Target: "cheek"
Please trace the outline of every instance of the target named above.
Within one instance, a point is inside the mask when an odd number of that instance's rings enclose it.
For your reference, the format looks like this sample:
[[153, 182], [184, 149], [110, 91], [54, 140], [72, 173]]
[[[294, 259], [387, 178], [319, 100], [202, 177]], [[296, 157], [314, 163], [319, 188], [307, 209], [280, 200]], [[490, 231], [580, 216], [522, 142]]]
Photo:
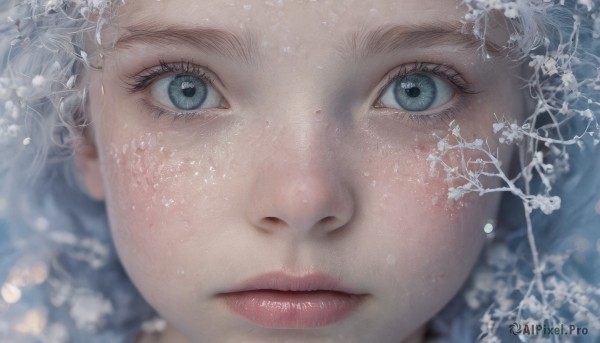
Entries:
[[[134, 279], [149, 275], [171, 275], [177, 271], [170, 259], [174, 259], [180, 249], [191, 242], [197, 227], [192, 230], [194, 223], [203, 223], [212, 211], [207, 194], [212, 194], [209, 188], [214, 187], [221, 175], [217, 175], [217, 169], [210, 158], [192, 159], [183, 157], [177, 149], [161, 146], [161, 133], [147, 133], [138, 136], [124, 143], [112, 145], [105, 155], [107, 184], [110, 185], [107, 195], [107, 203], [111, 228], [115, 243], [125, 267]], [[156, 256], [161, 256], [160, 263], [149, 264], [144, 261], [156, 260]], [[195, 214], [192, 219], [189, 214]]]
[[[356, 261], [370, 261], [361, 268], [376, 271], [382, 293], [391, 299], [388, 312], [397, 315], [403, 313], [395, 307], [414, 312], [415, 318], [427, 318], [440, 309], [458, 290], [470, 272], [484, 243], [485, 237], [483, 230], [485, 223], [494, 217], [499, 200], [498, 195], [480, 196], [476, 193], [468, 194], [459, 200], [448, 200], [448, 188], [456, 186], [457, 180], [448, 180], [444, 172], [430, 172], [429, 155], [436, 152], [428, 144], [426, 148], [417, 147], [412, 151], [399, 154], [381, 164], [380, 172], [373, 176], [376, 182], [372, 185], [374, 222], [364, 226], [378, 227], [377, 234], [365, 235], [359, 238], [362, 242], [369, 241], [371, 247], [362, 258], [358, 257]], [[447, 156], [446, 162], [452, 166], [460, 166], [460, 155]], [[469, 158], [478, 158], [478, 154], [465, 152]], [[393, 161], [404, 161], [400, 164]], [[401, 321], [406, 319], [396, 318]]]
[[[431, 174], [430, 165], [425, 157], [407, 165], [410, 169], [398, 173], [398, 177], [391, 178], [391, 182], [385, 182], [386, 177], [382, 176], [381, 188], [372, 194], [380, 195], [380, 200], [372, 203], [379, 205], [374, 211], [375, 217], [388, 222], [385, 227], [396, 228], [390, 231], [399, 241], [401, 249], [408, 249], [415, 250], [417, 256], [426, 256], [438, 254], [450, 257], [459, 256], [465, 245], [469, 246], [474, 241], [478, 243], [472, 250], [479, 248], [483, 232], [483, 227], [486, 221], [494, 217], [497, 200], [494, 196], [481, 197], [476, 193], [470, 193], [457, 200], [448, 199], [448, 190], [462, 183], [458, 179], [447, 179], [445, 173], [435, 171]], [[450, 166], [457, 162], [454, 158], [445, 160]]]

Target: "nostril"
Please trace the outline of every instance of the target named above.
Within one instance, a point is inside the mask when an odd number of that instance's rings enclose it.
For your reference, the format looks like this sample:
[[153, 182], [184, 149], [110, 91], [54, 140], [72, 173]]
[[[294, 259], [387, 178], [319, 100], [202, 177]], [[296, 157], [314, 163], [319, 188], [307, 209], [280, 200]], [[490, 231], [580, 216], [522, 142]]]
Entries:
[[282, 221], [281, 219], [274, 217], [266, 217], [262, 219], [262, 222], [267, 225], [279, 225]]
[[335, 231], [338, 228], [343, 225], [343, 221], [337, 216], [326, 216], [316, 222], [299, 219], [296, 221], [288, 221], [276, 216], [267, 216], [261, 218], [257, 225], [258, 228], [268, 232], [273, 232], [285, 228], [294, 229], [291, 231], [308, 231], [318, 228], [325, 232]]
[[333, 216], [328, 216], [324, 218], [320, 221], [321, 223], [321, 224], [326, 226], [332, 224], [336, 221], [336, 218]]

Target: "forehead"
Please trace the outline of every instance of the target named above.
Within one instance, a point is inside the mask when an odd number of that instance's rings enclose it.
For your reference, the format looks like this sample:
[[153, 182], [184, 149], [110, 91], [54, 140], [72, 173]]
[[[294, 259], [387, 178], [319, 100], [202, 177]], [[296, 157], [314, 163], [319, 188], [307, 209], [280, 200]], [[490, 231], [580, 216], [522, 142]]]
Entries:
[[224, 2], [220, 0], [134, 0], [126, 2], [119, 10], [118, 25], [124, 30], [120, 40], [120, 47], [130, 42], [144, 42], [163, 47], [191, 46], [219, 50], [223, 57], [236, 57], [245, 62], [261, 60], [264, 55], [270, 55], [276, 59], [305, 56], [330, 58], [332, 54], [363, 59], [373, 53], [395, 53], [409, 49], [440, 45], [480, 45], [459, 32], [466, 8], [461, 0], [377, 0], [373, 1], [355, 0], [236, 0]]
[[228, 1], [218, 0], [129, 0], [119, 10], [119, 23], [125, 27], [142, 23], [156, 22], [186, 26], [200, 26], [225, 28], [238, 32], [250, 30], [262, 37], [294, 44], [293, 40], [320, 40], [327, 39], [335, 33], [343, 33], [362, 27], [371, 28], [379, 26], [400, 24], [405, 25], [419, 25], [443, 22], [457, 24], [465, 13], [466, 9], [460, 0], [330, 0], [232, 0]]

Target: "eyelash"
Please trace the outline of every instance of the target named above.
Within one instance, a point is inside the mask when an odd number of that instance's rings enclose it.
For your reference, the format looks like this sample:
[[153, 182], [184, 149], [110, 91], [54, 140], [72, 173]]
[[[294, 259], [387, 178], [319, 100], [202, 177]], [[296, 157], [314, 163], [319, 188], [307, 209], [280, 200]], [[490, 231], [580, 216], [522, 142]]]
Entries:
[[[388, 77], [388, 81], [378, 94], [377, 101], [382, 97], [385, 90], [395, 82], [407, 76], [418, 74], [432, 74], [441, 78], [445, 81], [449, 82], [450, 84], [460, 96], [477, 94], [481, 92], [475, 90], [469, 82], [465, 81], [461, 74], [456, 71], [451, 67], [443, 64], [437, 64], [420, 62], [410, 64], [401, 66], [398, 72]], [[404, 113], [410, 121], [416, 122], [417, 126], [422, 126], [433, 125], [443, 120], [450, 120], [454, 119], [455, 115], [465, 108], [464, 100], [460, 98], [456, 105], [436, 113], [424, 114]], [[400, 120], [405, 120], [406, 116], [403, 116], [401, 110], [394, 110], [393, 117]], [[376, 103], [372, 106], [377, 108]]]
[[[418, 62], [401, 66], [398, 72], [388, 77], [387, 83], [381, 90], [377, 98], [379, 100], [387, 88], [399, 79], [416, 74], [432, 74], [439, 77], [448, 82], [462, 96], [480, 93], [474, 90], [471, 84], [465, 81], [460, 74], [447, 65]], [[182, 60], [178, 63], [170, 63], [160, 60], [157, 68], [151, 69], [140, 74], [128, 76], [127, 89], [130, 94], [145, 90], [154, 81], [163, 75], [172, 74], [188, 74], [200, 78], [214, 87], [214, 78], [207, 74], [204, 69], [191, 61]], [[425, 114], [418, 114], [410, 113], [406, 116], [401, 116], [401, 111], [394, 111], [393, 118], [404, 120], [408, 119], [414, 122], [419, 126], [433, 125], [445, 119], [450, 120], [464, 108], [464, 101], [459, 101], [456, 105], [437, 113]], [[179, 112], [171, 111], [155, 105], [143, 98], [142, 102], [157, 119], [165, 115], [171, 115], [174, 120], [190, 120], [199, 116], [206, 116], [204, 112]], [[377, 108], [376, 103], [372, 106]]]
[[137, 75], [128, 76], [129, 82], [127, 82], [127, 87], [130, 93], [133, 93], [141, 91], [148, 87], [152, 81], [166, 74], [175, 74], [179, 73], [192, 75], [200, 78], [212, 85], [214, 83], [214, 79], [208, 75], [206, 73], [203, 68], [190, 61], [182, 61], [178, 63], [167, 63], [160, 59], [158, 68], [154, 68]]

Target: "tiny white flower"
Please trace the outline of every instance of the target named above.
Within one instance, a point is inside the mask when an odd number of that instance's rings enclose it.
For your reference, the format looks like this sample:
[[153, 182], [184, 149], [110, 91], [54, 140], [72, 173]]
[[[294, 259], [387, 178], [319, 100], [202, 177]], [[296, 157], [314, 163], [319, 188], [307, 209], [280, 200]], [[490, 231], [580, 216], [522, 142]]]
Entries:
[[594, 5], [592, 0], [578, 0], [578, 4], [579, 4], [583, 5], [587, 7], [588, 12], [592, 10]]
[[501, 122], [499, 123], [495, 123], [492, 125], [494, 134], [498, 133], [500, 131], [505, 128], [506, 124]]
[[454, 137], [458, 137], [462, 134], [460, 134], [460, 129], [459, 125], [456, 125], [452, 130], [452, 135], [456, 136]]
[[569, 71], [564, 74], [563, 73], [562, 80], [563, 84], [566, 89], [569, 90], [573, 91], [577, 90], [578, 86], [577, 80], [572, 72]]
[[512, 3], [507, 3], [506, 5], [505, 3], [504, 14], [507, 18], [513, 19], [518, 17], [519, 15], [518, 11], [516, 7], [516, 4]]
[[581, 115], [585, 118], [592, 120], [594, 119], [594, 115], [592, 111], [590, 109], [586, 109], [586, 110], [581, 112]]

